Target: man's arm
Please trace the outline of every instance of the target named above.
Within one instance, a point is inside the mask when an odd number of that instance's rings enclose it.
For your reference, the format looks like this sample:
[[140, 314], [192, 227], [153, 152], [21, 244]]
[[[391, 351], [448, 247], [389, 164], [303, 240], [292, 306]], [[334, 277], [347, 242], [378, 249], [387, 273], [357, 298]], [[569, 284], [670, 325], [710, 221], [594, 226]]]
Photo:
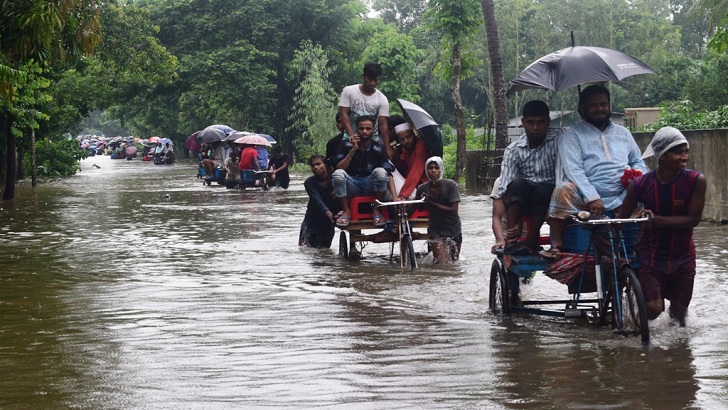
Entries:
[[636, 194], [635, 189], [635, 183], [636, 182], [632, 181], [627, 188], [625, 197], [619, 210], [616, 214], [616, 218], [621, 219], [629, 218], [633, 212], [637, 205]]
[[499, 197], [503, 198], [508, 186], [513, 179], [515, 175], [517, 164], [515, 164], [515, 156], [514, 151], [512, 146], [508, 146], [504, 152], [503, 158], [501, 163], [500, 184], [498, 194]]
[[415, 146], [412, 156], [411, 166], [406, 177], [399, 196], [400, 200], [406, 200], [417, 187], [419, 184], [422, 176], [425, 172], [425, 162], [427, 159], [427, 147], [423, 140], [418, 140]]
[[388, 116], [379, 116], [378, 119], [379, 130], [388, 158], [392, 158], [394, 154], [394, 151], [390, 143], [390, 139], [388, 121]]
[[349, 113], [350, 115], [350, 107], [339, 106], [339, 110], [341, 115], [341, 120], [344, 127], [345, 131], [350, 137], [354, 135], [355, 134], [352, 128]]

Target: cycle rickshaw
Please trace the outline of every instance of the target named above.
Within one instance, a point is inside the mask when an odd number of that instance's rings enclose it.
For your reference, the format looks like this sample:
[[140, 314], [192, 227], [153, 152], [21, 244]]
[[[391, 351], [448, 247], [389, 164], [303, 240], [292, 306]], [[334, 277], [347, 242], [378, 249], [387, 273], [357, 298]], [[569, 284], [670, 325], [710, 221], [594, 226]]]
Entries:
[[614, 333], [626, 336], [639, 335], [643, 344], [649, 344], [650, 339], [648, 321], [643, 294], [634, 270], [636, 263], [634, 251], [639, 231], [639, 223], [647, 221], [647, 218], [612, 219], [589, 219], [588, 211], [573, 219], [573, 224], [567, 226], [565, 243], [566, 251], [579, 257], [569, 275], [555, 278], [568, 286], [569, 298], [550, 300], [519, 300], [520, 282], [528, 282], [538, 270], [546, 273], [553, 262], [535, 254], [506, 256], [500, 249], [491, 267], [489, 289], [489, 309], [508, 317], [513, 313], [520, 313], [565, 318], [585, 318], [596, 326], [610, 326]]
[[[340, 227], [339, 255], [350, 260], [355, 260], [359, 259], [364, 248], [368, 242], [377, 243], [390, 243], [390, 262], [394, 257], [395, 244], [399, 244], [400, 262], [400, 267], [413, 270], [417, 268], [416, 254], [413, 241], [430, 239], [426, 232], [418, 231], [416, 229], [428, 228], [429, 214], [423, 206], [424, 200], [411, 200], [396, 202], [381, 202], [370, 196], [352, 197], [350, 201], [351, 219], [349, 225], [345, 227]], [[383, 227], [375, 227], [372, 223], [372, 211], [374, 207], [381, 208], [381, 212], [388, 221]], [[374, 229], [381, 232], [367, 234], [362, 231]], [[408, 216], [408, 207], [413, 207], [412, 215]]]

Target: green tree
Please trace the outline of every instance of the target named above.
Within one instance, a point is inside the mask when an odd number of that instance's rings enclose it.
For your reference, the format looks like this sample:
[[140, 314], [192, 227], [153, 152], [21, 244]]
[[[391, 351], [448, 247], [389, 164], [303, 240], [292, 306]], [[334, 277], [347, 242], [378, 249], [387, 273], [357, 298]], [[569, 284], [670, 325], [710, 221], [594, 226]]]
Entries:
[[507, 131], [508, 120], [506, 106], [506, 99], [505, 84], [498, 32], [498, 26], [495, 13], [495, 6], [493, 0], [481, 0], [481, 7], [483, 13], [488, 42], [488, 51], [491, 69], [494, 109], [494, 113], [496, 129], [496, 146], [504, 149], [508, 142]]
[[325, 152], [325, 144], [329, 137], [335, 134], [334, 119], [337, 109], [337, 94], [333, 89], [328, 79], [332, 70], [328, 65], [328, 57], [320, 45], [315, 45], [310, 41], [306, 40], [301, 45], [290, 64], [289, 72], [297, 84], [292, 111], [289, 117], [291, 124], [288, 130], [299, 136], [293, 142], [301, 158], [307, 158], [311, 155]]
[[371, 61], [381, 63], [383, 70], [382, 79], [378, 88], [390, 99], [390, 108], [394, 107], [392, 103], [397, 97], [414, 102], [419, 101], [418, 66], [423, 57], [423, 52], [416, 47], [411, 37], [398, 32], [392, 26], [385, 26], [382, 31], [374, 33], [368, 40], [365, 48], [358, 62], [359, 73], [365, 63]]
[[477, 61], [473, 56], [468, 47], [472, 38], [476, 34], [483, 19], [479, 5], [476, 0], [431, 0], [426, 16], [429, 24], [433, 29], [441, 32], [443, 37], [442, 45], [446, 56], [436, 67], [436, 71], [442, 76], [450, 79], [450, 87], [453, 105], [457, 138], [457, 155], [455, 175], [456, 180], [459, 180], [466, 166], [466, 127], [464, 115], [464, 109], [460, 91], [460, 83], [462, 79], [471, 76], [473, 72], [472, 67], [476, 65]]
[[22, 69], [31, 60], [37, 61], [40, 67], [50, 67], [61, 61], [77, 59], [83, 55], [90, 55], [99, 42], [101, 33], [99, 4], [94, 0], [29, 0], [27, 1], [5, 1], [0, 9], [0, 89], [6, 102], [5, 109], [0, 112], [0, 133], [6, 137], [6, 181], [3, 199], [10, 199], [14, 198], [17, 169], [16, 146], [16, 137], [11, 130], [17, 118], [9, 108], [15, 105], [16, 99], [14, 95], [19, 86], [28, 85], [19, 81], [25, 74]]

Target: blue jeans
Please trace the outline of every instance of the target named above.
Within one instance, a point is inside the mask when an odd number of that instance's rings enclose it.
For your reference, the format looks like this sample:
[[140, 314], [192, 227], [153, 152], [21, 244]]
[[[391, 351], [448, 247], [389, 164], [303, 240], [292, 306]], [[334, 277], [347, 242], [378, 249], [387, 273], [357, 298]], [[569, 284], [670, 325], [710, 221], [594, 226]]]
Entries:
[[367, 196], [374, 195], [378, 192], [386, 192], [389, 177], [387, 172], [382, 166], [374, 169], [370, 175], [363, 177], [358, 177], [350, 176], [344, 169], [338, 169], [333, 172], [332, 177], [332, 184], [337, 198], [341, 198], [359, 196]]

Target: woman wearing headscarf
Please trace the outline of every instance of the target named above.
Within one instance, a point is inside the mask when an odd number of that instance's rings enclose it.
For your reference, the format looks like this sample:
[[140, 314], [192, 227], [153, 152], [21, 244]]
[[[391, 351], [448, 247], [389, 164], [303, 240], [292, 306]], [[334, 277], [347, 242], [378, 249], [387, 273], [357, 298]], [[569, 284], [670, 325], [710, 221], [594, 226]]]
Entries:
[[442, 158], [435, 156], [427, 159], [425, 163], [427, 176], [429, 181], [418, 186], [416, 197], [424, 199], [429, 215], [428, 233], [433, 253], [434, 263], [445, 263], [458, 260], [462, 241], [461, 222], [458, 213], [460, 199], [457, 182], [443, 178], [444, 172], [444, 166]]
[[639, 279], [650, 320], [657, 318], [665, 308], [665, 299], [670, 300], [669, 315], [680, 327], [685, 326], [685, 319], [691, 298], [696, 270], [696, 252], [692, 236], [694, 227], [701, 221], [707, 185], [705, 176], [701, 173], [687, 168], [689, 156], [689, 143], [680, 131], [672, 127], [664, 127], [656, 132], [643, 157], [655, 156], [658, 164], [656, 169], [634, 179], [627, 188], [627, 193], [617, 217], [622, 218], [630, 217], [638, 202], [644, 203], [644, 212], [652, 217], [643, 227], [637, 247], [637, 256], [639, 263]]

